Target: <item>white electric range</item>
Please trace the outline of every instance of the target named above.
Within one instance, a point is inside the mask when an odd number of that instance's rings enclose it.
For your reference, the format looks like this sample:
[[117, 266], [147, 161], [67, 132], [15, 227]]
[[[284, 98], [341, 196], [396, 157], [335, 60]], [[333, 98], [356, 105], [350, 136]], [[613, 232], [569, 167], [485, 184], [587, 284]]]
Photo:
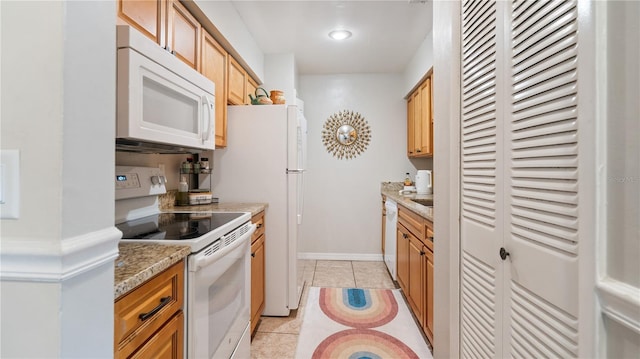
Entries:
[[186, 314], [186, 358], [249, 358], [250, 336], [249, 330], [250, 310], [250, 239], [256, 227], [250, 221], [250, 213], [240, 212], [213, 212], [159, 211], [158, 195], [166, 193], [166, 178], [159, 168], [116, 166], [115, 184], [116, 192], [116, 227], [123, 232], [122, 242], [148, 242], [177, 245], [187, 245], [191, 247], [191, 253], [187, 259], [185, 292]]

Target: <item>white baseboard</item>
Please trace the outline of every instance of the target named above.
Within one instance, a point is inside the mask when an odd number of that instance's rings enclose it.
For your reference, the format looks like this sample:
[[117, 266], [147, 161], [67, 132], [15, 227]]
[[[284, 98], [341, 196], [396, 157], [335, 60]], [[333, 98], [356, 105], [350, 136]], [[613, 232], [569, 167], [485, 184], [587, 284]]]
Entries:
[[362, 261], [383, 261], [382, 254], [364, 254], [342, 253], [319, 253], [305, 252], [303, 253], [298, 253], [298, 259], [317, 260], [339, 260]]
[[3, 239], [0, 249], [0, 260], [2, 264], [0, 268], [0, 276], [2, 280], [40, 282], [60, 282], [85, 272], [89, 271], [117, 258], [118, 254], [118, 243], [122, 233], [114, 227], [109, 227], [104, 229], [61, 240], [39, 240]]

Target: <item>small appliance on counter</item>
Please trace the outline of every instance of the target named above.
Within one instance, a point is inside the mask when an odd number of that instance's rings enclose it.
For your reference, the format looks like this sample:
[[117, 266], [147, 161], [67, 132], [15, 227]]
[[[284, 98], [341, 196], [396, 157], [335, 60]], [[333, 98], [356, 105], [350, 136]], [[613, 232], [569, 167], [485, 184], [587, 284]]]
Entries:
[[416, 191], [416, 187], [412, 181], [409, 173], [408, 172], [405, 174], [405, 178], [403, 184], [403, 189], [399, 191], [399, 194], [408, 194], [415, 193]]
[[416, 192], [418, 195], [423, 194], [432, 194], [433, 190], [432, 189], [432, 170], [418, 170], [416, 175], [416, 179], [415, 184]]

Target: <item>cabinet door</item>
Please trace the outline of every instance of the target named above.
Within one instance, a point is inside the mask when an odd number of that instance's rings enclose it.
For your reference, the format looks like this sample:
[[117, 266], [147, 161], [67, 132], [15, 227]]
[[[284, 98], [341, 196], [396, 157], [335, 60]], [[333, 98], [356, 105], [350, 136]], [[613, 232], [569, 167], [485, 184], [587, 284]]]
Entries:
[[431, 79], [429, 76], [420, 87], [420, 143], [416, 146], [418, 154], [426, 156], [432, 155], [432, 141], [431, 118], [432, 107], [431, 100]]
[[227, 93], [226, 89], [227, 53], [221, 45], [206, 31], [202, 31], [201, 68], [201, 73], [215, 83], [215, 143], [216, 147], [226, 147], [227, 118]]
[[385, 240], [386, 220], [385, 198], [383, 195], [382, 200], [382, 210], [381, 229], [382, 229], [381, 234], [381, 251], [384, 258], [385, 250]]
[[409, 261], [409, 285], [407, 298], [420, 324], [424, 321], [424, 290], [425, 286], [423, 272], [423, 263], [424, 259], [423, 244], [414, 235], [409, 235], [408, 253]]
[[433, 345], [433, 296], [434, 266], [433, 261], [434, 257], [433, 252], [425, 246], [422, 250], [426, 253], [423, 257], [424, 270], [423, 271], [425, 278], [424, 282], [425, 284], [425, 289], [424, 293], [425, 297], [424, 304], [425, 302], [425, 313], [424, 317], [423, 328], [428, 339]]
[[397, 250], [396, 254], [397, 268], [397, 280], [401, 288], [405, 293], [408, 297], [409, 271], [409, 235], [407, 230], [400, 225], [398, 225], [397, 236]]
[[253, 78], [249, 77], [247, 73], [246, 78], [247, 76], [246, 89], [246, 94], [244, 103], [248, 105], [250, 104], [249, 94], [251, 94], [255, 95], [257, 87], [259, 86]]
[[151, 358], [174, 359], [179, 359], [183, 358], [184, 336], [184, 316], [182, 311], [181, 311], [171, 319], [143, 345], [138, 351], [133, 354], [130, 358], [135, 359]]
[[248, 98], [246, 91], [246, 73], [239, 63], [231, 56], [228, 56], [227, 78], [228, 84], [228, 103], [234, 105], [240, 105], [245, 104]]
[[166, 5], [165, 1], [159, 0], [118, 0], [118, 17], [163, 47], [165, 46], [165, 31]]
[[191, 67], [197, 70], [200, 69], [199, 65], [200, 37], [201, 25], [178, 0], [170, 0], [168, 6], [167, 46], [167, 50], [171, 51], [174, 55]]
[[422, 98], [420, 88], [413, 95], [413, 114], [414, 118], [413, 123], [413, 138], [414, 136], [413, 144], [413, 156], [422, 156]]
[[414, 126], [415, 117], [414, 116], [414, 99], [412, 94], [407, 101], [407, 155], [411, 157], [413, 156], [415, 147]]
[[263, 309], [264, 309], [265, 287], [265, 236], [261, 235], [251, 246], [251, 328], [251, 332], [253, 332], [257, 324]]

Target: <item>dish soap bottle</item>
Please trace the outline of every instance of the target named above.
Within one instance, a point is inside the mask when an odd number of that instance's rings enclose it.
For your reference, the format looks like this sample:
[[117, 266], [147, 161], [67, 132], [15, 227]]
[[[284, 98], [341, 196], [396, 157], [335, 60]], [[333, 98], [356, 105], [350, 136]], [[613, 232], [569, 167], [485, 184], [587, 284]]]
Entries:
[[404, 180], [404, 186], [410, 186], [412, 185], [412, 181], [410, 177], [410, 174], [408, 173], [407, 172]]
[[181, 176], [181, 180], [179, 183], [177, 197], [177, 204], [180, 205], [188, 205], [189, 203], [188, 190], [188, 184], [185, 176]]

